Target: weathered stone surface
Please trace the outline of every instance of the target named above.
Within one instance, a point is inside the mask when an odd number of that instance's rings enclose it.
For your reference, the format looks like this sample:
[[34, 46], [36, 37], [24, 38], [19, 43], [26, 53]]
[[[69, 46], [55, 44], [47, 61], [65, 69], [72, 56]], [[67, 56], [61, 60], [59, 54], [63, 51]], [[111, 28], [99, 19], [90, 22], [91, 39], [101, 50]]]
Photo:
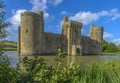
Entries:
[[103, 28], [101, 27], [91, 26], [90, 33], [90, 37], [81, 36], [82, 23], [73, 21], [70, 20], [66, 17], [63, 18], [62, 33], [63, 34], [56, 34], [52, 33], [44, 32], [44, 24], [43, 15], [43, 11], [42, 11], [38, 13], [31, 12], [27, 12], [21, 13], [21, 26], [19, 28], [18, 37], [18, 51], [21, 55], [25, 55], [42, 54], [56, 54], [59, 47], [62, 51], [67, 53], [67, 55], [75, 55], [92, 54], [101, 54], [102, 46], [101, 41], [102, 43], [103, 33]]

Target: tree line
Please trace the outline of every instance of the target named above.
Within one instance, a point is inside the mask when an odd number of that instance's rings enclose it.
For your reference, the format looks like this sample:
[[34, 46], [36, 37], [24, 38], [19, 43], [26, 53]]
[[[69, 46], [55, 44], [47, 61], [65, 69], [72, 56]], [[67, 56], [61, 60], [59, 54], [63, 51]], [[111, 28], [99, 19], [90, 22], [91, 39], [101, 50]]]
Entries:
[[120, 45], [115, 45], [117, 44], [110, 42], [105, 41], [107, 40], [103, 40], [102, 45], [102, 52], [105, 53], [120, 53]]

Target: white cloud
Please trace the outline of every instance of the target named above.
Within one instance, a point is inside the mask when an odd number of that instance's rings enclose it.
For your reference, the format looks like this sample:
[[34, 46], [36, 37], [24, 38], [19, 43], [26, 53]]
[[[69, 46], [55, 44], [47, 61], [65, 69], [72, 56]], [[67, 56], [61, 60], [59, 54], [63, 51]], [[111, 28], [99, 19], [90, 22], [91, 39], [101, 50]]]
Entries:
[[16, 11], [15, 10], [12, 17], [7, 20], [11, 23], [11, 24], [15, 26], [19, 26], [20, 24], [20, 16], [21, 12], [25, 12], [27, 10], [23, 9], [20, 9]]
[[[21, 12], [24, 12], [28, 10], [22, 9], [18, 9], [17, 11], [13, 10], [12, 11], [13, 16], [7, 19], [9, 22], [10, 20], [11, 26], [10, 26], [5, 30], [7, 30], [9, 35], [8, 35], [6, 39], [11, 40], [16, 40], [17, 38], [17, 33], [18, 27], [20, 24], [20, 16]], [[32, 8], [29, 10], [27, 11], [38, 12], [42, 10], [44, 11], [44, 17], [47, 22], [47, 19], [52, 18], [53, 18], [53, 16], [49, 16], [51, 15], [47, 12], [46, 11], [48, 7], [48, 4], [51, 4], [55, 6], [61, 3], [63, 0], [53, 0], [49, 1], [52, 3], [48, 3], [50, 2], [46, 0], [29, 0], [32, 5]]]
[[86, 12], [85, 11], [81, 12], [81, 11], [77, 13], [72, 16], [70, 16], [71, 21], [72, 20], [81, 22], [85, 25], [89, 24], [93, 22], [95, 22], [101, 18], [99, 17], [107, 17], [111, 18], [107, 20], [113, 21], [116, 20], [120, 18], [120, 13], [118, 9], [110, 9], [112, 10], [108, 11], [103, 10], [99, 12], [88, 12], [90, 11]]
[[31, 5], [32, 3], [32, 7], [31, 11], [36, 12], [40, 11], [41, 10], [46, 10], [47, 8], [47, 1], [45, 0], [30, 0]]
[[108, 38], [112, 38], [113, 36], [114, 35], [106, 32], [103, 33], [103, 37], [104, 39]]
[[63, 0], [49, 0], [49, 3], [55, 6], [56, 6], [63, 2]]
[[7, 20], [11, 23], [10, 27], [9, 25], [7, 29], [6, 27], [6, 29], [8, 33], [8, 35], [5, 39], [9, 40], [13, 40], [16, 41], [17, 37], [17, 33], [18, 27], [20, 24], [20, 16], [21, 12], [25, 12], [27, 10], [23, 9], [20, 9], [16, 11], [12, 10], [12, 12], [13, 16], [8, 19]]
[[47, 0], [49, 1], [45, 0], [30, 0], [31, 5], [32, 3], [32, 7], [31, 11], [36, 12], [40, 11], [41, 10], [47, 11], [45, 10], [48, 8], [48, 4], [52, 4], [52, 5], [56, 6], [64, 1], [62, 0]]
[[86, 25], [94, 21], [96, 21], [100, 18], [99, 17], [96, 13], [86, 12], [79, 12], [77, 13], [73, 16], [70, 17], [70, 20], [78, 21], [81, 22]]
[[66, 11], [63, 11], [59, 14], [64, 15], [70, 14]]
[[116, 19], [120, 18], [120, 13], [119, 15], [118, 13], [114, 15], [111, 19], [111, 21], [118, 20]]
[[108, 13], [110, 12], [103, 10], [97, 13], [99, 17], [100, 16], [108, 16], [110, 14]]
[[120, 39], [114, 39], [115, 40], [111, 41], [117, 45], [120, 44]]

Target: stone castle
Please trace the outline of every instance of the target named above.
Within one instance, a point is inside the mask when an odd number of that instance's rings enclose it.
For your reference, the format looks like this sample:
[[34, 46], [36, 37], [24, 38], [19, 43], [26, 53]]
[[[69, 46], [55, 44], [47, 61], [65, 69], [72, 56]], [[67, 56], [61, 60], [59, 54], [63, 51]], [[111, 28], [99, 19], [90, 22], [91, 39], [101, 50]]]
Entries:
[[67, 55], [96, 55], [101, 54], [102, 48], [103, 31], [103, 27], [91, 26], [90, 31], [90, 36], [81, 36], [82, 23], [73, 21], [70, 20], [66, 17], [63, 18], [62, 30], [62, 34], [57, 34], [46, 32], [44, 32], [44, 20], [43, 15], [44, 15], [43, 11], [42, 11], [38, 13], [30, 12], [25, 12], [21, 13], [21, 25], [19, 28], [18, 35], [18, 51], [21, 55], [25, 55], [44, 54], [44, 55], [49, 54], [56, 54], [59, 48], [60, 50], [61, 48], [62, 52], [66, 52]]

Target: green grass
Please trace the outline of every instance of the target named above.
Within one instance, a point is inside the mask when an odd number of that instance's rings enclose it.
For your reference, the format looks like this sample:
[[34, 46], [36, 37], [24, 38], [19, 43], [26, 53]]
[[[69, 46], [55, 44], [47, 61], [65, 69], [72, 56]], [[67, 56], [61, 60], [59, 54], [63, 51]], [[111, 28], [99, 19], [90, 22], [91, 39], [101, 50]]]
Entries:
[[17, 42], [9, 41], [4, 41], [0, 42], [1, 47], [2, 45], [3, 50], [8, 51], [16, 51], [17, 49]]
[[113, 53], [111, 52], [102, 52], [102, 54], [108, 54], [119, 55], [120, 53], [120, 52]]
[[16, 51], [18, 49], [16, 48], [6, 48], [8, 47], [2, 49], [5, 51]]

